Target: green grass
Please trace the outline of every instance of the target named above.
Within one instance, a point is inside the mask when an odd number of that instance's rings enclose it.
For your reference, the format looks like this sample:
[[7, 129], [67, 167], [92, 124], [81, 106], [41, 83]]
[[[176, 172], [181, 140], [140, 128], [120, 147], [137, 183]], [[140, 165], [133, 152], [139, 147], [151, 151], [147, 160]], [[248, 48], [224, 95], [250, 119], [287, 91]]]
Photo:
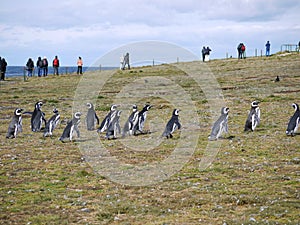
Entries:
[[[102, 174], [95, 173], [79, 150], [80, 140], [70, 143], [61, 143], [58, 139], [65, 125], [61, 124], [54, 133], [54, 138], [43, 139], [42, 134], [30, 132], [30, 116], [23, 115], [23, 131], [16, 139], [6, 140], [5, 135], [15, 107], [20, 107], [32, 112], [35, 102], [41, 100], [45, 102], [43, 109], [48, 120], [52, 114], [53, 106], [60, 110], [62, 121], [71, 118], [74, 95], [81, 77], [73, 75], [51, 76], [44, 78], [31, 78], [25, 83], [22, 78], [10, 78], [5, 82], [1, 82], [0, 91], [5, 98], [1, 98], [0, 123], [0, 224], [196, 224], [282, 224], [299, 224], [299, 181], [300, 135], [293, 137], [285, 137], [285, 131], [288, 120], [293, 113], [292, 102], [299, 103], [300, 77], [299, 54], [292, 54], [283, 57], [276, 55], [269, 57], [249, 58], [245, 60], [214, 60], [207, 63], [221, 87], [225, 102], [230, 109], [229, 118], [229, 132], [224, 139], [220, 139], [221, 146], [216, 157], [211, 165], [202, 172], [198, 169], [207, 145], [212, 122], [209, 102], [196, 82], [173, 65], [135, 68], [129, 71], [116, 71], [95, 99], [97, 113], [100, 119], [104, 118], [114, 98], [123, 87], [140, 78], [164, 77], [179, 85], [190, 95], [199, 116], [199, 127], [191, 131], [200, 133], [195, 152], [181, 170], [162, 182], [146, 186], [128, 186], [113, 182]], [[180, 139], [180, 132], [176, 132], [172, 140], [162, 140], [156, 147], [147, 151], [137, 151], [128, 147], [139, 143], [155, 141], [150, 134], [126, 138], [127, 147], [120, 139], [107, 141], [101, 137], [101, 141], [115, 158], [123, 162], [125, 171], [137, 165], [162, 161], [170, 155]], [[144, 97], [136, 101], [140, 109], [145, 102], [149, 102], [155, 106], [148, 113], [149, 122], [159, 116], [164, 126], [169, 118], [174, 106], [165, 99], [154, 96]], [[244, 133], [243, 128], [251, 102], [259, 99], [262, 115], [261, 125], [252, 133]], [[151, 127], [148, 122], [145, 127], [160, 136], [158, 127]], [[188, 66], [197, 66], [200, 62], [188, 62]], [[128, 115], [124, 110], [121, 127]], [[278, 74], [281, 78], [281, 82], [273, 82]], [[122, 102], [121, 109], [127, 109], [127, 105]], [[182, 109], [182, 113], [186, 113], [189, 107]], [[188, 129], [185, 123], [182, 129]], [[84, 129], [83, 122], [79, 129]]]

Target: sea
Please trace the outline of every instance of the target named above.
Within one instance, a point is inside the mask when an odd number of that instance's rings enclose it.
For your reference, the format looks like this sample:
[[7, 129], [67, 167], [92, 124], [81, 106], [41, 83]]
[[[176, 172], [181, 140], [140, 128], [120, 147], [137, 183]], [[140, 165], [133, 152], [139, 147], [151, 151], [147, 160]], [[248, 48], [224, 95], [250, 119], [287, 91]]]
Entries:
[[[6, 71], [5, 77], [14, 77], [27, 75], [27, 72], [25, 67], [23, 66], [7, 66]], [[73, 74], [77, 72], [77, 66], [75, 67], [69, 66], [63, 66], [59, 67], [59, 74]], [[115, 67], [83, 67], [83, 73], [87, 71], [93, 71], [108, 70], [112, 70], [117, 68]], [[48, 73], [49, 75], [53, 74], [53, 67], [48, 67]], [[37, 76], [37, 68], [35, 68], [33, 72], [33, 76]]]

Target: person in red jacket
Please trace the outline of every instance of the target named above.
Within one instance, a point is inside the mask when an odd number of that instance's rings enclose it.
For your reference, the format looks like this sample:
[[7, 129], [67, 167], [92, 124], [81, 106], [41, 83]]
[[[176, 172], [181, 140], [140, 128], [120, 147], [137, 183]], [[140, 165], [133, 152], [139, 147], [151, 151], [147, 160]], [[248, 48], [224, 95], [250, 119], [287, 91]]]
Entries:
[[53, 61], [54, 75], [59, 75], [59, 70], [58, 72], [59, 64], [59, 60], [57, 56], [56, 55]]

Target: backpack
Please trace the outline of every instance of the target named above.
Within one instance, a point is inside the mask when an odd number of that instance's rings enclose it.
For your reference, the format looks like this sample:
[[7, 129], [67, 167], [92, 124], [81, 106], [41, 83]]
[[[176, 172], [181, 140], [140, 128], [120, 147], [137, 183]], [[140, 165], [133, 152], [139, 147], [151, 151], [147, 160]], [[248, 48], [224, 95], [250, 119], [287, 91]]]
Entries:
[[53, 66], [58, 66], [59, 64], [58, 59], [54, 59], [53, 62]]
[[43, 61], [42, 62], [44, 67], [47, 67], [48, 66], [48, 62], [47, 59], [43, 59]]
[[245, 51], [246, 48], [245, 45], [242, 45], [241, 48], [242, 51]]

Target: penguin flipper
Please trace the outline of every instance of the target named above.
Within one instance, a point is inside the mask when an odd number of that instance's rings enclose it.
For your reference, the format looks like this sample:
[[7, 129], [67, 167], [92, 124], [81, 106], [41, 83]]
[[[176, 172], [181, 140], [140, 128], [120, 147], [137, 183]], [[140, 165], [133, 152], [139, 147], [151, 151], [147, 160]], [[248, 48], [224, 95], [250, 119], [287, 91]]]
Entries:
[[95, 119], [96, 119], [98, 126], [100, 123], [98, 116], [97, 116], [95, 112], [94, 116], [95, 114]]

